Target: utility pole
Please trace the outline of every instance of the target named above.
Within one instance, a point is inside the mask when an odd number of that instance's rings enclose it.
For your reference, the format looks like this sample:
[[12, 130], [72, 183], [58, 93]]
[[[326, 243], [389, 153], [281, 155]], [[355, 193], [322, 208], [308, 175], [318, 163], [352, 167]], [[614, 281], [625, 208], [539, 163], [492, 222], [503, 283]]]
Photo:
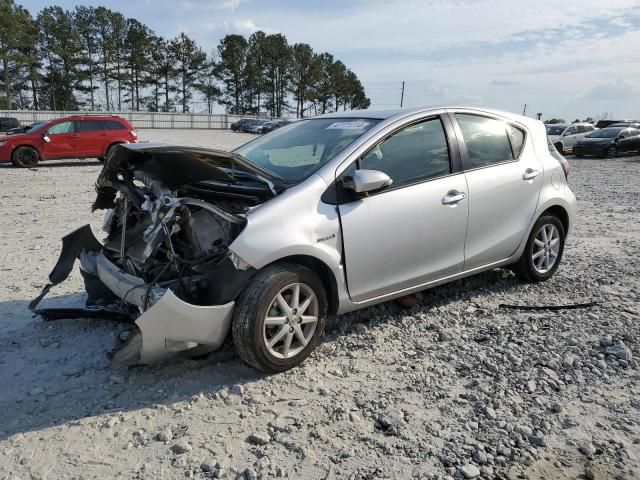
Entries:
[[526, 115], [526, 111], [527, 105], [525, 102], [522, 115], [524, 116]]
[[404, 107], [403, 106], [403, 102], [405, 86], [405, 81], [402, 81], [402, 90], [401, 95], [400, 108]]

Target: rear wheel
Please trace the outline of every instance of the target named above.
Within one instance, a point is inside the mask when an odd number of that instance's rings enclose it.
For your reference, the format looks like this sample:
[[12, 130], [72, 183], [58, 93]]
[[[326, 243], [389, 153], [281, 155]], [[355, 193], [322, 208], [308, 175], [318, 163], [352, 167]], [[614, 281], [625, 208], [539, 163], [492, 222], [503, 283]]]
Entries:
[[24, 146], [16, 149], [13, 153], [12, 158], [12, 162], [16, 167], [25, 168], [29, 168], [34, 167], [38, 164], [39, 160], [39, 154], [33, 147]]
[[565, 231], [562, 222], [556, 217], [552, 215], [544, 215], [535, 223], [521, 257], [513, 267], [513, 271], [521, 279], [528, 282], [538, 282], [548, 280], [556, 271], [562, 258], [565, 240]]
[[327, 297], [323, 283], [313, 271], [295, 264], [284, 264], [267, 267], [253, 278], [237, 301], [232, 330], [234, 343], [239, 354], [246, 363], [266, 373], [276, 373], [288, 370], [299, 364], [310, 355], [323, 333], [327, 311]]

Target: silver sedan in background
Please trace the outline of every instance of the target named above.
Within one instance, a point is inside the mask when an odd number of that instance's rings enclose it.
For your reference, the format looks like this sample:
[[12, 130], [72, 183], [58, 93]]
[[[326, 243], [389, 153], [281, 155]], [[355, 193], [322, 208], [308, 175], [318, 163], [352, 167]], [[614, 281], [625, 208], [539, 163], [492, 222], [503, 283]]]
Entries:
[[179, 353], [194, 354], [218, 348], [230, 333], [242, 359], [264, 372], [282, 372], [302, 362], [320, 341], [327, 315], [344, 313], [497, 267], [509, 267], [525, 282], [549, 280], [561, 262], [565, 240], [574, 221], [575, 198], [567, 183], [568, 164], [548, 141], [544, 125], [540, 121], [500, 111], [453, 107], [380, 112], [370, 111], [342, 112], [296, 122], [259, 138], [231, 152], [145, 144], [119, 146], [107, 160], [96, 184], [98, 194], [92, 208], [107, 210], [104, 242], [98, 242], [87, 225], [63, 239], [63, 251], [44, 292], [31, 306], [43, 316], [63, 316], [67, 313], [36, 307], [51, 286], [64, 280], [78, 257], [87, 290], [85, 313], [114, 312], [135, 322], [135, 332], [113, 358], [118, 361], [147, 363]]

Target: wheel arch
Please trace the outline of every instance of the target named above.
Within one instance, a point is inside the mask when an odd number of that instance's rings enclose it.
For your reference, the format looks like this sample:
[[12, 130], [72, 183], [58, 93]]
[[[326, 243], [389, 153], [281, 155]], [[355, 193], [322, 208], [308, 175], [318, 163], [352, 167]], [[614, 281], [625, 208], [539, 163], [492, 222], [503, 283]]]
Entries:
[[38, 148], [34, 145], [30, 144], [26, 143], [28, 144], [22, 144], [16, 145], [13, 149], [11, 153], [11, 155], [12, 159], [14, 155], [17, 150], [21, 148], [26, 147], [30, 148], [36, 151], [39, 160], [43, 160], [42, 154], [41, 153]]
[[283, 257], [262, 268], [265, 268], [270, 265], [287, 263], [291, 263], [303, 266], [311, 270], [319, 276], [325, 287], [329, 304], [328, 307], [328, 312], [331, 316], [337, 313], [339, 304], [338, 293], [338, 288], [337, 281], [333, 272], [329, 266], [323, 261], [310, 255], [298, 254]]
[[542, 212], [538, 217], [538, 219], [547, 214], [551, 214], [557, 217], [561, 222], [565, 231], [565, 233], [569, 232], [570, 222], [569, 218], [569, 214], [565, 208], [560, 205], [555, 204], [549, 207]]

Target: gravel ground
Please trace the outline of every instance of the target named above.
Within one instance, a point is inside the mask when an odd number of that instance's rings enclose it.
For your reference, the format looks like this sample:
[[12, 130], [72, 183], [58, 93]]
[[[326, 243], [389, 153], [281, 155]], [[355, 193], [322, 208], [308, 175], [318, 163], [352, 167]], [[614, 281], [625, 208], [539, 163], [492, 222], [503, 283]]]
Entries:
[[[520, 284], [509, 271], [497, 270], [417, 294], [415, 306], [403, 310], [393, 301], [332, 320], [322, 345], [303, 366], [281, 375], [265, 376], [243, 365], [229, 347], [203, 360], [184, 360], [128, 370], [111, 368], [105, 357], [125, 325], [101, 320], [62, 320], [48, 323], [31, 316], [26, 304], [39, 293], [58, 254], [61, 236], [89, 221], [97, 232], [102, 215], [89, 213], [98, 162], [76, 161], [44, 163], [34, 170], [0, 168], [0, 448], [0, 478], [269, 478], [487, 478], [574, 478], [603, 479], [640, 477], [640, 192], [640, 158], [571, 160], [570, 182], [579, 200], [579, 218], [569, 239], [561, 267], [551, 281], [536, 285]], [[230, 148], [252, 137], [229, 132], [141, 131], [141, 139]], [[574, 310], [542, 311], [505, 310], [498, 304], [549, 305], [598, 301], [598, 306]], [[70, 279], [52, 292], [53, 302], [77, 298], [82, 282], [76, 271]]]

